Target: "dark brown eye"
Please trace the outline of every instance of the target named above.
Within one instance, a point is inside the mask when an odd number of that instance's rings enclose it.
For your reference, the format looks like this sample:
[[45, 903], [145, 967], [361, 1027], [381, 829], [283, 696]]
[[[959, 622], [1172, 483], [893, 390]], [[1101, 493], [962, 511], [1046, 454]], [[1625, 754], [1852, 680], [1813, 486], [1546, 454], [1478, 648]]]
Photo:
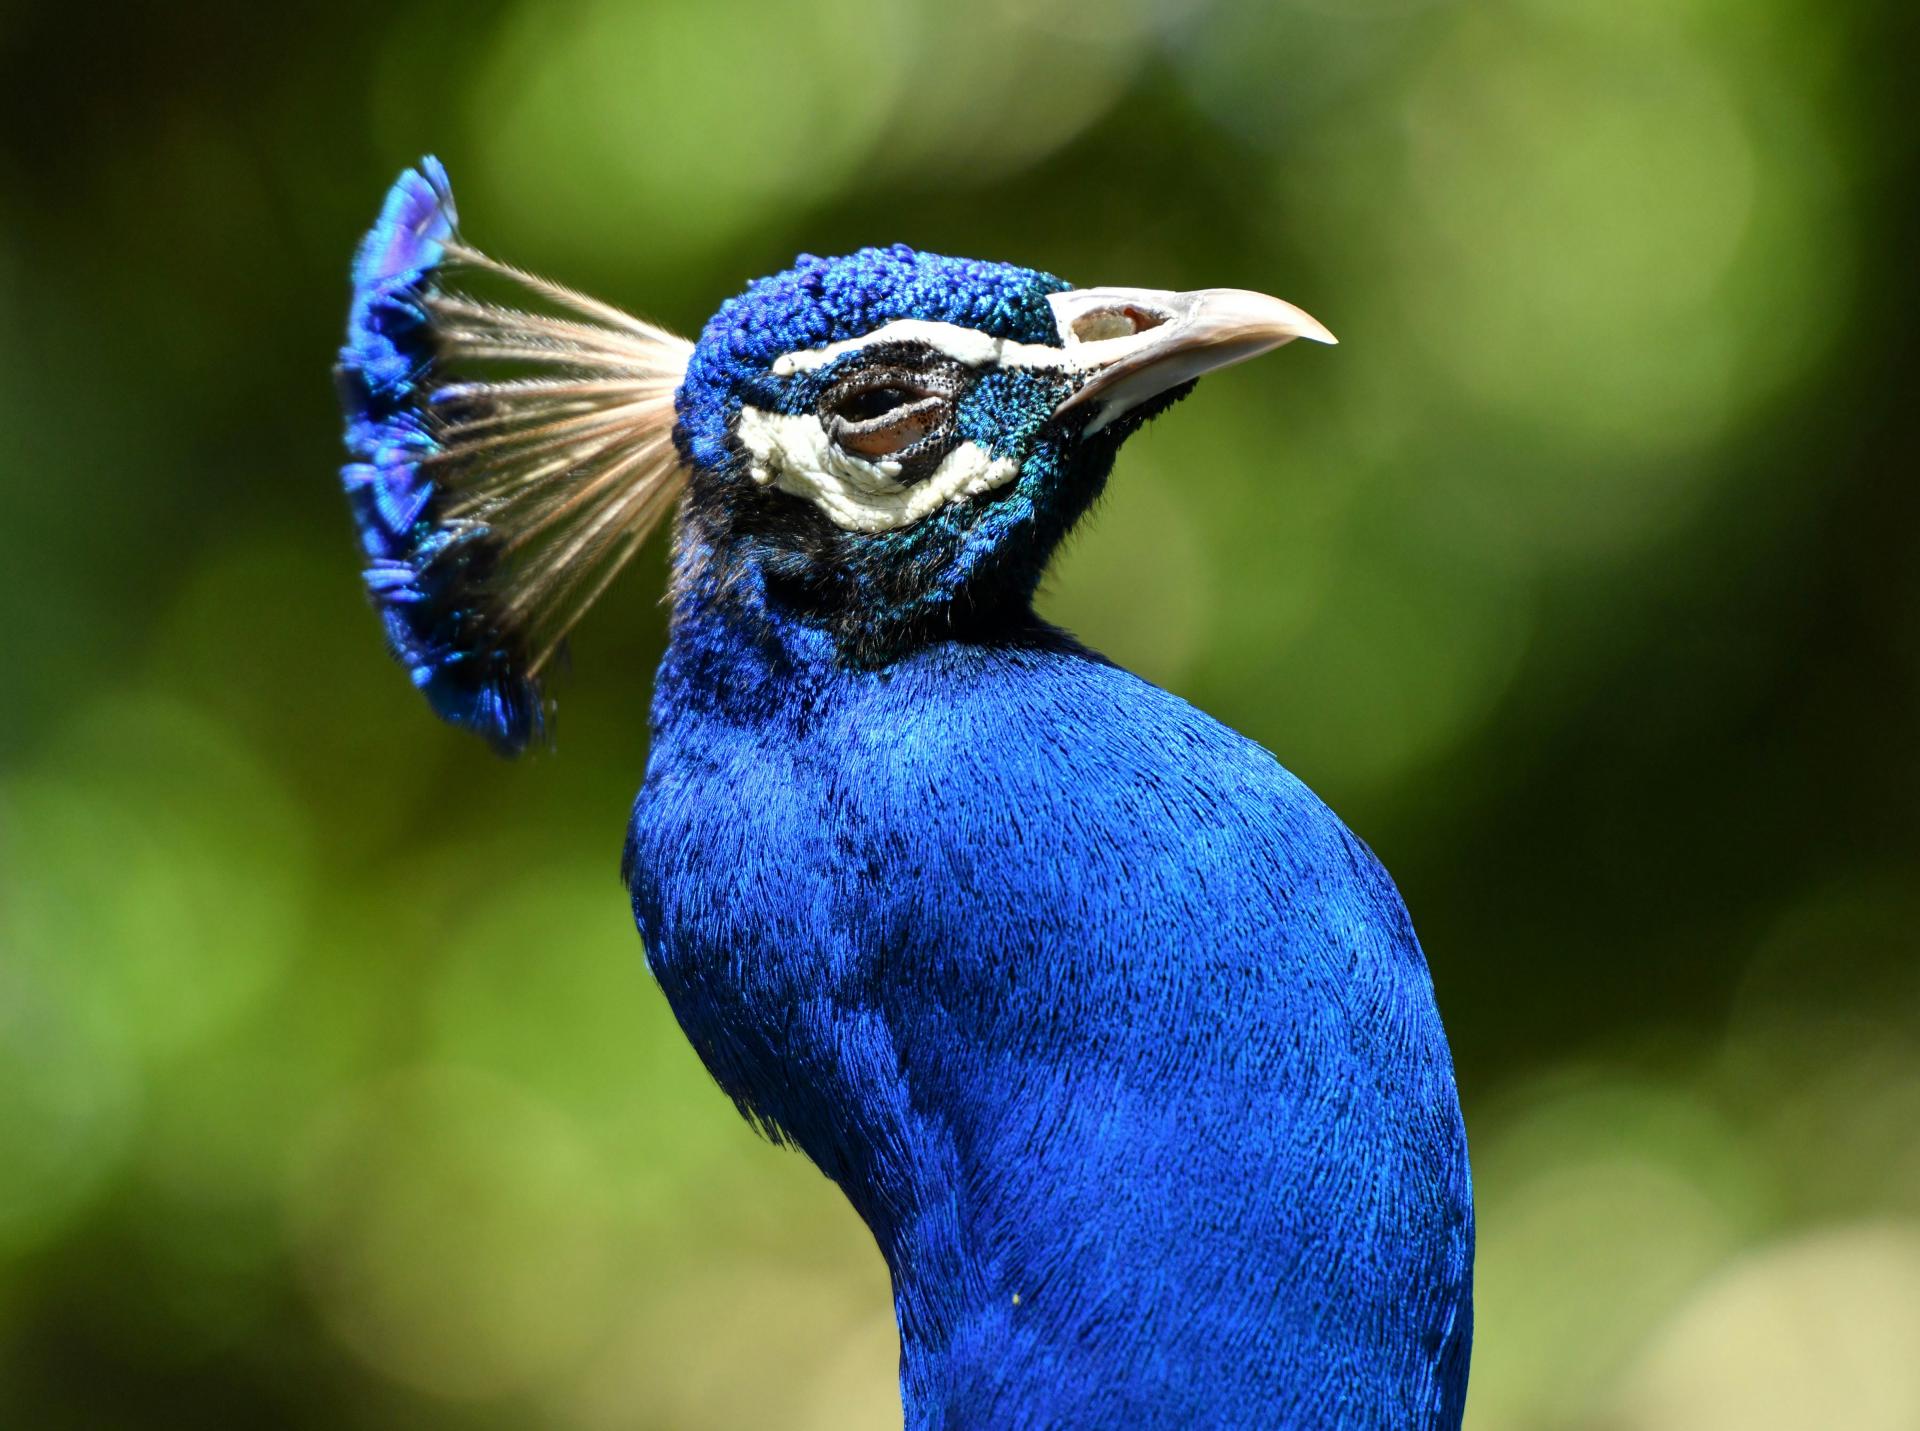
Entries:
[[885, 409], [877, 416], [855, 422], [837, 414], [828, 426], [834, 439], [844, 450], [872, 459], [895, 456], [914, 446], [943, 426], [946, 418], [946, 402], [936, 395], [903, 402]]
[[891, 343], [865, 352], [816, 397], [814, 411], [834, 446], [849, 456], [887, 465], [887, 476], [902, 483], [917, 481], [936, 466], [950, 444], [958, 405], [973, 378], [970, 370], [924, 344]]
[[839, 416], [849, 422], [859, 423], [881, 416], [913, 400], [915, 395], [898, 386], [888, 385], [869, 388], [853, 393], [840, 404], [837, 410]]
[[943, 427], [949, 420], [951, 405], [948, 395], [897, 371], [881, 376], [873, 373], [830, 392], [823, 405], [829, 434], [843, 450], [874, 461], [900, 455]]

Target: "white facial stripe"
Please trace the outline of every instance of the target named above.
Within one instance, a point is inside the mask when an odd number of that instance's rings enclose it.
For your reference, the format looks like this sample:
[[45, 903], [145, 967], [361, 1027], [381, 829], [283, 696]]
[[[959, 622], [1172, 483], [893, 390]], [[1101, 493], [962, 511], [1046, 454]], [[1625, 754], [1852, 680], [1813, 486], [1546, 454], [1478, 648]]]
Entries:
[[971, 439], [957, 444], [926, 479], [909, 485], [898, 482], [899, 462], [872, 462], [842, 450], [830, 440], [819, 418], [811, 414], [778, 414], [745, 405], [741, 411], [735, 431], [753, 460], [752, 480], [812, 501], [840, 528], [873, 534], [908, 526], [944, 506], [1001, 487], [1016, 477], [1020, 465], [1013, 458], [994, 457]]
[[817, 370], [849, 354], [880, 344], [910, 342], [925, 344], [968, 367], [1002, 366], [1044, 369], [1071, 369], [1080, 365], [1078, 351], [1040, 344], [1027, 344], [999, 338], [960, 325], [917, 319], [896, 320], [863, 335], [819, 348], [788, 353], [775, 360], [771, 369], [776, 377]]

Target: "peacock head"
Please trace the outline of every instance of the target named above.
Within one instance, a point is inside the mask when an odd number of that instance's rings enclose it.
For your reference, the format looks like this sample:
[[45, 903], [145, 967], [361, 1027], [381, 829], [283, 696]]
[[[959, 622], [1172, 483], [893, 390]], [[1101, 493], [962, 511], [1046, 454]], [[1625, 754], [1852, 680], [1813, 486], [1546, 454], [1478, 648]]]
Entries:
[[818, 628], [841, 660], [878, 664], [921, 642], [1024, 612], [1051, 551], [1099, 493], [1123, 440], [1210, 371], [1303, 337], [1333, 343], [1331, 333], [1293, 305], [1249, 291], [1081, 288], [1018, 266], [943, 257], [896, 245], [829, 259], [807, 256], [723, 304], [694, 345], [577, 293], [491, 260], [461, 240], [444, 171], [431, 158], [402, 176], [356, 258], [354, 300], [339, 372], [348, 415], [346, 483], [370, 563], [367, 580], [396, 652], [440, 714], [516, 752], [542, 731], [547, 703], [539, 680], [570, 629], [667, 510], [682, 504], [675, 597], [684, 604], [744, 592]]
[[1073, 289], [1056, 277], [1013, 265], [949, 258], [897, 246], [830, 259], [807, 257], [721, 306], [694, 350], [679, 397], [680, 444], [690, 470], [688, 509], [693, 561], [749, 569], [787, 604], [828, 624], [853, 659], [881, 659], [928, 631], [945, 634], [1025, 607], [1051, 550], [1097, 495], [1125, 436], [1189, 390], [1197, 374], [1305, 335], [1330, 342], [1331, 334], [1290, 304], [1242, 290]]

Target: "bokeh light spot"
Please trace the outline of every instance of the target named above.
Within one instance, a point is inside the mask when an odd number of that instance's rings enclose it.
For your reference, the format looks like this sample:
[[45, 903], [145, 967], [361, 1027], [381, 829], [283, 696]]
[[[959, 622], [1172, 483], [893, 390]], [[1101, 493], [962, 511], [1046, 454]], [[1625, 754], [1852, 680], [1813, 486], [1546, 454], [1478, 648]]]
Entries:
[[1480, 1431], [1519, 1431], [1571, 1421], [1609, 1384], [1649, 1323], [1677, 1303], [1695, 1281], [1738, 1247], [1756, 1219], [1756, 1165], [1736, 1137], [1679, 1089], [1565, 1074], [1520, 1091], [1505, 1119], [1489, 1135], [1488, 1120], [1478, 1124], [1475, 1165], [1480, 1235], [1476, 1271], [1476, 1342], [1471, 1415]]
[[151, 1059], [162, 1059], [230, 1025], [272, 987], [296, 943], [311, 885], [310, 836], [303, 815], [268, 770], [227, 730], [185, 705], [155, 697], [131, 695], [104, 699], [77, 715], [14, 789], [15, 855], [8, 861], [5, 915], [16, 955], [56, 976], [88, 1015]]
[[1757, 170], [1753, 144], [1725, 79], [1676, 32], [1662, 44], [1617, 45], [1605, 31], [1527, 21], [1507, 12], [1480, 11], [1463, 20], [1427, 64], [1406, 105], [1413, 207], [1399, 228], [1415, 254], [1399, 267], [1410, 311], [1431, 349], [1485, 402], [1556, 420], [1607, 446], [1656, 452], [1710, 437], [1727, 414], [1731, 336], [1715, 302], [1751, 213]]
[[686, 1042], [645, 966], [644, 952], [625, 901], [610, 895], [604, 860], [583, 852], [516, 872], [519, 878], [499, 891], [472, 901], [453, 937], [462, 956], [443, 965], [431, 995], [429, 1043], [435, 1058], [507, 1077], [570, 1115], [620, 1182], [636, 1212], [684, 1232], [688, 1206], [710, 1199], [702, 1169], [753, 1138]]
[[[149, 648], [147, 662], [152, 684], [205, 705], [261, 751], [271, 751], [277, 771], [314, 804], [371, 810], [405, 809], [431, 777], [442, 733], [430, 723], [415, 720], [420, 697], [382, 647], [377, 616], [367, 607], [349, 527], [345, 522], [299, 538], [282, 531], [252, 531], [209, 555], [167, 613]], [[387, 835], [381, 822], [351, 822], [333, 836], [332, 855], [352, 854]], [[244, 668], [247, 680], [229, 678], [236, 664]]]
[[910, 11], [880, 0], [825, 0], [806, 9], [804, 23], [773, 23], [751, 0], [671, 0], [645, 5], [589, 0], [564, 6], [527, 4], [502, 27], [484, 77], [473, 89], [483, 186], [512, 200], [492, 206], [487, 242], [568, 257], [626, 254], [643, 273], [764, 225], [791, 222], [791, 212], [838, 188], [889, 115], [911, 46]]
[[919, 186], [981, 180], [1025, 169], [1070, 141], [1118, 101], [1160, 23], [1165, 0], [1131, 0], [1095, 6], [1080, 0], [1001, 0], [964, 6], [914, 0], [898, 8], [912, 17], [912, 41], [889, 59], [906, 71], [893, 114], [875, 145], [871, 177]]
[[100, 1191], [126, 1151], [138, 1106], [139, 1074], [114, 1028], [89, 1018], [91, 1011], [42, 964], [24, 955], [7, 914], [19, 889], [7, 872], [20, 869], [12, 858], [33, 817], [24, 819], [15, 793], [0, 786], [0, 944], [8, 952], [0, 960], [0, 1264], [52, 1237]]
[[449, 1398], [489, 1398], [531, 1385], [585, 1350], [605, 1314], [616, 1250], [603, 1174], [567, 1118], [503, 1080], [469, 1070], [432, 1065], [364, 1084], [315, 1127], [292, 1186], [289, 1215], [309, 1294], [334, 1333], [369, 1365], [409, 1385]]
[[1824, 1230], [1751, 1254], [1708, 1283], [1655, 1334], [1598, 1424], [1610, 1431], [1803, 1431], [1818, 1426], [1851, 1431], [1911, 1431], [1920, 1416], [1920, 1228], [1904, 1223], [1879, 1223]]
[[673, 1299], [644, 1298], [559, 1403], [566, 1422], [585, 1431], [640, 1431], [664, 1425], [679, 1431], [725, 1431], [762, 1422], [767, 1406], [779, 1404], [782, 1431], [882, 1431], [902, 1425], [897, 1380], [898, 1347], [883, 1263], [876, 1250], [809, 1228], [803, 1233], [839, 1254], [833, 1263], [771, 1246], [752, 1261], [721, 1259], [677, 1266]]

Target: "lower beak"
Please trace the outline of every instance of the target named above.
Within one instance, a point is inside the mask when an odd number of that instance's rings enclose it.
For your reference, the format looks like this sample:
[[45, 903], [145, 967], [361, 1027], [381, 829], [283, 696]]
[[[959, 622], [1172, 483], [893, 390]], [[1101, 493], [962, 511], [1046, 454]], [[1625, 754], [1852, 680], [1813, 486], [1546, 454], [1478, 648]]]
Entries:
[[1083, 434], [1091, 434], [1148, 399], [1205, 373], [1248, 359], [1302, 337], [1329, 345], [1338, 342], [1324, 326], [1297, 307], [1267, 295], [1240, 289], [1207, 289], [1184, 292], [1110, 287], [1064, 291], [1048, 297], [1074, 371], [1085, 375], [1082, 383], [1055, 411], [1060, 414], [1085, 407], [1088, 418]]

